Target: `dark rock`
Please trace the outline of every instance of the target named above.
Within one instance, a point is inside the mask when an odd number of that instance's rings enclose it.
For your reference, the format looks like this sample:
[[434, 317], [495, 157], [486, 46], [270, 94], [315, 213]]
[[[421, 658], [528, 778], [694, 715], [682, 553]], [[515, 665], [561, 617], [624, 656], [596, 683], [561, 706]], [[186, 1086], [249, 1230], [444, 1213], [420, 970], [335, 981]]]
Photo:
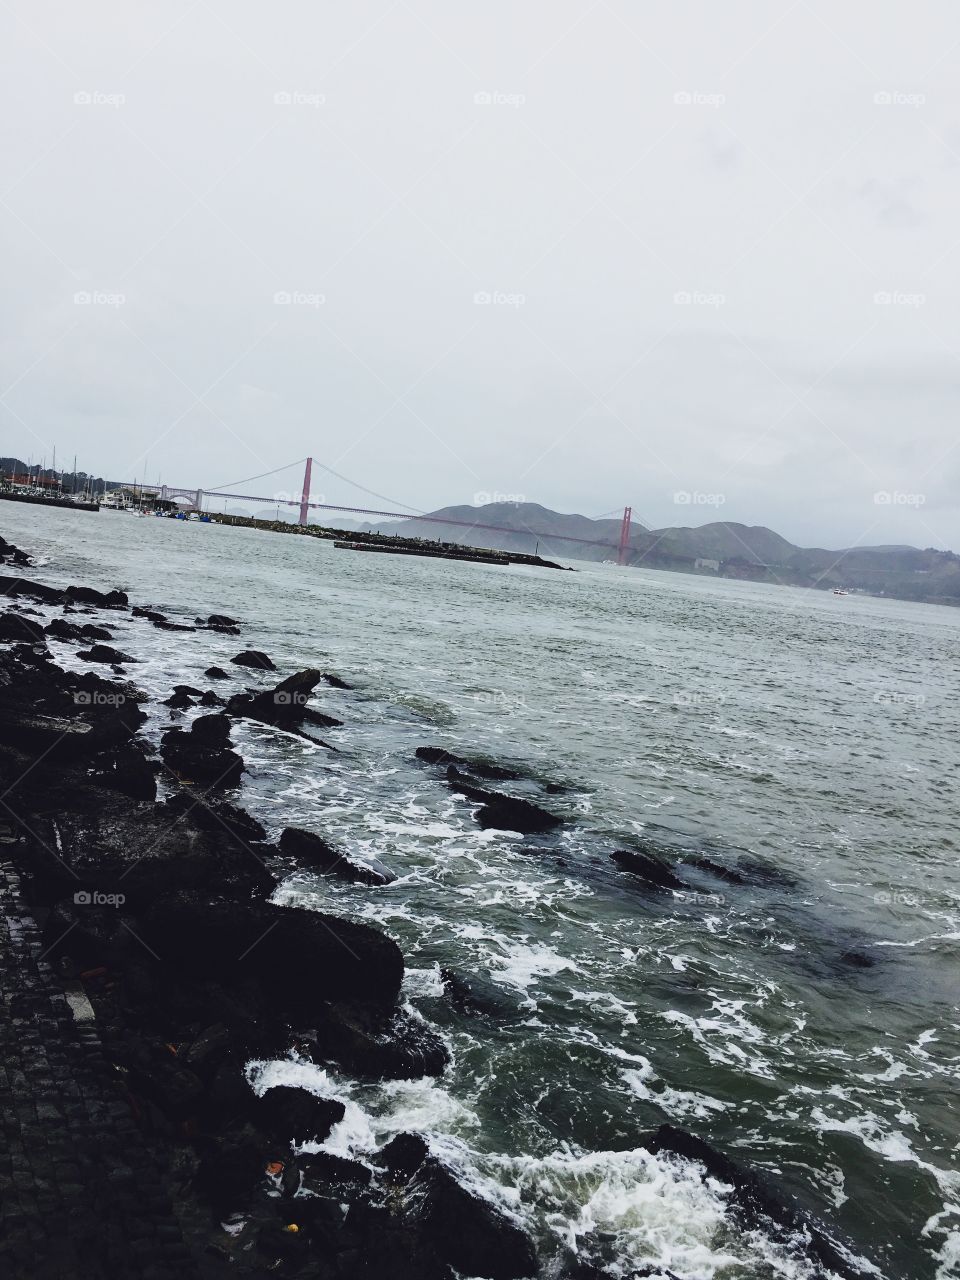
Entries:
[[457, 769], [452, 766], [448, 769], [447, 779], [451, 788], [481, 805], [474, 817], [482, 827], [513, 831], [523, 834], [534, 834], [546, 832], [562, 825], [563, 820], [529, 801], [474, 787], [466, 783]]
[[250, 1126], [246, 1125], [231, 1130], [228, 1134], [214, 1142], [200, 1163], [197, 1181], [198, 1190], [203, 1197], [210, 1201], [218, 1215], [225, 1217], [232, 1211], [245, 1209], [253, 1192], [263, 1180], [269, 1157], [263, 1136]]
[[207, 708], [212, 707], [221, 707], [225, 706], [224, 700], [212, 690], [208, 690], [203, 693], [200, 699], [200, 705]]
[[135, 606], [132, 610], [132, 616], [144, 618], [152, 622], [157, 622], [166, 621], [166, 616], [161, 612], [140, 606]]
[[0, 575], [0, 595], [11, 597], [25, 596], [43, 603], [58, 605], [63, 602], [66, 594], [63, 590], [30, 581], [18, 576]]
[[440, 1075], [449, 1063], [449, 1055], [443, 1040], [422, 1020], [397, 1011], [386, 1017], [380, 1012], [357, 1005], [337, 1005], [330, 1008], [319, 1027], [316, 1046], [304, 1046], [308, 1055], [321, 1061], [333, 1060], [353, 1075], [379, 1079], [413, 1079]]
[[330, 673], [323, 673], [323, 680], [331, 687], [343, 690], [350, 690], [353, 686], [350, 685], [337, 675]]
[[71, 586], [62, 594], [68, 602], [88, 604], [100, 608], [119, 609], [128, 607], [128, 598], [126, 594], [117, 590], [104, 593], [89, 587]]
[[334, 875], [347, 881], [375, 886], [386, 885], [396, 880], [396, 876], [380, 863], [376, 861], [365, 863], [349, 859], [316, 834], [298, 829], [288, 828], [281, 834], [279, 845], [281, 853], [291, 856], [324, 875]]
[[313, 1181], [338, 1186], [353, 1184], [364, 1186], [368, 1185], [373, 1177], [371, 1171], [366, 1165], [325, 1152], [300, 1156], [297, 1161], [304, 1173]]
[[642, 880], [648, 885], [657, 889], [670, 890], [686, 888], [683, 881], [664, 862], [652, 855], [633, 850], [620, 850], [611, 854], [611, 859], [620, 869], [628, 872]]
[[78, 625], [69, 622], [62, 618], [56, 618], [45, 629], [47, 636], [64, 641], [88, 641], [109, 640], [113, 638], [113, 634], [109, 629], [91, 624]]
[[403, 1210], [404, 1216], [422, 1235], [442, 1260], [465, 1276], [482, 1276], [494, 1280], [516, 1280], [537, 1275], [538, 1263], [534, 1245], [525, 1232], [492, 1203], [467, 1190], [441, 1162], [429, 1155], [407, 1184]]
[[42, 934], [47, 958], [51, 964], [66, 956], [75, 962], [78, 970], [82, 971], [113, 963], [129, 937], [122, 925], [122, 904], [97, 904], [92, 893], [79, 889], [75, 894], [54, 904], [47, 917]]
[[420, 1168], [429, 1155], [429, 1147], [421, 1135], [413, 1133], [400, 1133], [374, 1156], [374, 1163], [384, 1168], [395, 1178], [406, 1181]]
[[172, 709], [179, 710], [183, 710], [191, 708], [194, 704], [194, 700], [187, 694], [183, 692], [173, 692], [167, 699], [163, 700], [162, 704]]
[[118, 665], [137, 661], [133, 657], [124, 654], [108, 646], [101, 644], [95, 644], [88, 650], [79, 650], [76, 656], [84, 661]]
[[142, 917], [143, 938], [172, 966], [194, 977], [222, 978], [235, 983], [247, 974], [256, 974], [278, 1014], [306, 1023], [324, 1015], [326, 1000], [355, 1000], [388, 1007], [396, 1000], [403, 977], [403, 956], [394, 941], [374, 928], [326, 914], [277, 906], [268, 902], [234, 902], [193, 893], [181, 893], [156, 901]]
[[325, 1141], [335, 1125], [345, 1117], [345, 1105], [337, 1100], [320, 1098], [300, 1088], [280, 1085], [270, 1089], [256, 1100], [250, 1116], [256, 1125], [278, 1141]]
[[230, 660], [235, 664], [261, 670], [276, 670], [275, 666], [269, 657], [260, 651], [249, 650], [241, 653]]
[[273, 689], [254, 694], [236, 694], [229, 700], [228, 709], [231, 714], [256, 719], [291, 732], [298, 732], [304, 722], [330, 727], [341, 726], [341, 721], [309, 708], [308, 704], [313, 691], [322, 678], [320, 671], [310, 669], [298, 673], [284, 680]]
[[237, 621], [224, 615], [210, 615], [206, 620], [199, 618], [195, 619], [198, 628], [219, 632], [220, 634], [240, 635], [240, 626]]
[[110, 787], [136, 800], [155, 801], [157, 792], [156, 776], [159, 766], [157, 762], [148, 757], [142, 744], [138, 742], [129, 742], [118, 748], [100, 755], [91, 762], [94, 768], [93, 778], [98, 785]]
[[212, 788], [229, 788], [239, 785], [244, 768], [242, 757], [230, 749], [230, 722], [227, 716], [220, 714], [197, 717], [188, 733], [178, 728], [170, 730], [161, 739], [161, 753], [169, 768], [181, 778]]
[[46, 638], [43, 627], [18, 613], [8, 612], [0, 616], [0, 642], [7, 643], [13, 643], [46, 644]]
[[747, 878], [736, 868], [725, 865], [705, 856], [697, 856], [685, 857], [685, 864], [714, 876], [728, 883], [742, 885], [747, 883]]
[[233, 1032], [221, 1022], [208, 1027], [181, 1052], [181, 1057], [187, 1066], [203, 1077], [209, 1078], [232, 1049], [234, 1042]]
[[204, 674], [208, 679], [230, 679], [229, 673], [218, 666], [212, 666], [205, 671]]
[[244, 845], [258, 844], [266, 839], [266, 832], [262, 824], [243, 809], [220, 798], [194, 793], [185, 788], [167, 799], [165, 808], [181, 822], [186, 822], [197, 830], [216, 834], [225, 833]]
[[448, 968], [440, 970], [443, 983], [452, 1004], [459, 1012], [471, 1015], [481, 1014], [499, 1018], [519, 1016], [520, 1011], [516, 1005], [511, 1003], [497, 984], [487, 981], [476, 974], [464, 975]]
[[520, 780], [523, 776], [518, 770], [500, 766], [480, 758], [459, 756], [443, 748], [435, 747], [419, 747], [416, 751], [417, 758], [427, 763], [440, 766], [447, 769], [453, 766], [474, 776], [489, 780], [504, 781]]

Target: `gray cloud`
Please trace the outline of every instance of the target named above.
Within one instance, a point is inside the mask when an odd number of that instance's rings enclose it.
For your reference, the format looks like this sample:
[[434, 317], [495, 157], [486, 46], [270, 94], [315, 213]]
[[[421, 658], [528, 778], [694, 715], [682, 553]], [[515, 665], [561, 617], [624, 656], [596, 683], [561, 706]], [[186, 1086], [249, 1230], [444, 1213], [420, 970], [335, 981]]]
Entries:
[[[312, 454], [371, 488], [425, 510], [487, 490], [595, 515], [629, 503], [653, 525], [678, 522], [674, 491], [723, 492], [722, 518], [772, 525], [792, 540], [837, 546], [858, 541], [960, 546], [956, 493], [958, 205], [955, 10], [945, 1], [830, 4], [732, 0], [720, 8], [628, 3], [447, 6], [436, 0], [362, 0], [349, 6], [182, 0], [138, 12], [113, 0], [73, 9], [14, 0], [1, 17], [8, 62], [0, 218], [8, 268], [0, 315], [2, 453], [78, 455], [86, 470], [209, 486]], [[321, 484], [329, 501], [360, 502], [363, 496], [327, 475]], [[879, 489], [923, 494], [924, 503], [876, 505]], [[295, 470], [265, 485], [295, 489]]]

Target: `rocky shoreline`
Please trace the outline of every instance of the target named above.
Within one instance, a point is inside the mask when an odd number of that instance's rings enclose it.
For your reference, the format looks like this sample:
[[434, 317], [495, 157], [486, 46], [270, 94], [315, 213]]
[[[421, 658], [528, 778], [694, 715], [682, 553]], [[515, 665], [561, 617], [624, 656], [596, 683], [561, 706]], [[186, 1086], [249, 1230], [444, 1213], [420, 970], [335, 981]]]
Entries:
[[[111, 616], [136, 616], [155, 628], [241, 635], [240, 623], [219, 614], [187, 624], [131, 603], [123, 593], [75, 585], [62, 590], [9, 573], [0, 582], [9, 609], [0, 616], [0, 835], [5, 929], [0, 950], [4, 1020], [0, 1077], [12, 1099], [7, 1155], [0, 1166], [0, 1270], [12, 1277], [299, 1275], [327, 1279], [454, 1280], [456, 1275], [511, 1280], [543, 1274], [535, 1243], [517, 1221], [461, 1183], [418, 1133], [401, 1134], [366, 1162], [300, 1151], [303, 1143], [323, 1143], [344, 1116], [343, 1103], [282, 1085], [256, 1096], [244, 1070], [250, 1059], [298, 1056], [367, 1079], [396, 1080], [443, 1074], [450, 1057], [442, 1039], [398, 1004], [405, 960], [394, 940], [366, 923], [272, 903], [279, 880], [299, 866], [374, 887], [395, 878], [389, 867], [347, 858], [315, 832], [287, 827], [276, 844], [236, 800], [245, 765], [230, 736], [234, 720], [245, 716], [330, 747], [312, 731], [341, 725], [318, 706], [316, 689], [343, 681], [318, 669], [291, 673], [266, 690], [220, 693], [231, 673], [210, 667], [207, 690], [179, 684], [166, 702], [172, 713], [195, 711], [189, 727], [167, 727], [157, 754], [140, 732], [147, 720], [132, 658], [112, 646]], [[635, 1144], [696, 1164], [730, 1189], [731, 1214], [747, 1229], [759, 1221], [807, 1240], [807, 1254], [826, 1275], [861, 1276], [851, 1257], [765, 1180], [686, 1132], [664, 1125]], [[563, 821], [540, 805], [477, 784], [511, 780], [511, 770], [425, 747], [417, 754], [472, 805], [480, 825], [547, 835]], [[634, 852], [616, 864], [656, 888], [673, 887], [659, 863]], [[597, 1280], [612, 1273], [570, 1259], [549, 1264], [554, 1280]], [[88, 669], [76, 675], [55, 665], [49, 638], [73, 645]], [[247, 649], [233, 659], [235, 675], [274, 669], [268, 655]], [[470, 1001], [470, 982], [448, 975], [449, 999]], [[28, 556], [2, 542], [0, 560], [23, 568]], [[46, 624], [37, 603], [61, 611]], [[630, 1276], [671, 1276], [656, 1266]]]

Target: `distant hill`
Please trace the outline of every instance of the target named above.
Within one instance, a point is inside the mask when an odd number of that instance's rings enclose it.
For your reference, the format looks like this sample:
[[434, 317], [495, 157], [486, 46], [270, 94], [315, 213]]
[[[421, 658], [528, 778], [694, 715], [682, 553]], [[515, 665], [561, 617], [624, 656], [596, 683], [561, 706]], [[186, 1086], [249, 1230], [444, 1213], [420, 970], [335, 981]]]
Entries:
[[[701, 526], [648, 529], [634, 522], [629, 546], [628, 565], [825, 589], [839, 588], [920, 601], [960, 604], [960, 560], [954, 553], [896, 545], [835, 550], [798, 547], [768, 528], [729, 522], [713, 522]], [[535, 503], [498, 503], [481, 506], [450, 506], [428, 513], [431, 519], [387, 520], [353, 527], [359, 530], [522, 552], [534, 552], [550, 558], [615, 561], [620, 531], [620, 518], [595, 520], [582, 515], [558, 513]]]
[[86, 492], [102, 494], [108, 489], [116, 487], [122, 482], [106, 480], [101, 477], [94, 477], [83, 471], [69, 472], [59, 469], [55, 472], [52, 468], [43, 468], [38, 464], [29, 465], [21, 459], [13, 457], [0, 457], [0, 475], [7, 479], [14, 474], [18, 476], [29, 475], [52, 482], [58, 477], [62, 479], [65, 494]]

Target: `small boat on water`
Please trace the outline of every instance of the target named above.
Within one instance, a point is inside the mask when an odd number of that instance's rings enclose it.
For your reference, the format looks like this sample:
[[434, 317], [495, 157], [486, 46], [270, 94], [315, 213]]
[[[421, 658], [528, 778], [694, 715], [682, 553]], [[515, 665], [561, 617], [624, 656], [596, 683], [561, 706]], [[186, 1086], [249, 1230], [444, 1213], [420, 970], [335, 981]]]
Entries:
[[832, 589], [835, 596], [846, 596], [849, 594], [847, 590], [839, 588]]

